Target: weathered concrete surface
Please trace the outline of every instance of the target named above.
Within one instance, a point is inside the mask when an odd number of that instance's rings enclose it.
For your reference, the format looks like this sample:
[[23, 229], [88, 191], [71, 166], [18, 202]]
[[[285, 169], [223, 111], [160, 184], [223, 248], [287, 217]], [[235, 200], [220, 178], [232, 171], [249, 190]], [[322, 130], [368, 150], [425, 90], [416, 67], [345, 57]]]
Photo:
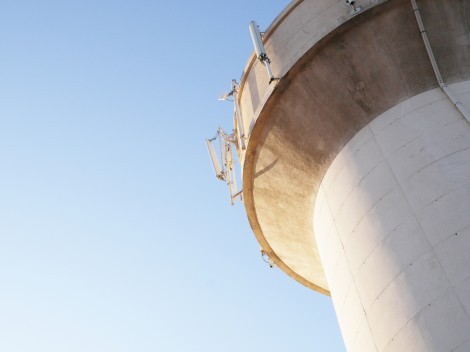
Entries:
[[[333, 159], [353, 136], [376, 117], [397, 104], [420, 93], [436, 87], [436, 81], [419, 32], [410, 2], [406, 0], [390, 0], [363, 12], [331, 31], [332, 23], [320, 31], [323, 35], [291, 68], [289, 59], [278, 61], [290, 68], [275, 89], [270, 91], [266, 84], [249, 83], [250, 88], [242, 91], [241, 102], [245, 120], [252, 120], [252, 128], [243, 168], [245, 203], [250, 223], [261, 246], [283, 270], [305, 285], [321, 292], [328, 293], [328, 286], [319, 257], [312, 222], [315, 201], [320, 184]], [[469, 12], [470, 5], [467, 1], [450, 0], [419, 1], [433, 48], [444, 78], [449, 83], [470, 79]], [[282, 22], [276, 30], [278, 40], [273, 34], [266, 44], [272, 51], [270, 55], [274, 65], [277, 61], [276, 52], [282, 53], [282, 33], [292, 34], [296, 25], [301, 27], [308, 22], [308, 12], [300, 4], [284, 21], [290, 25], [284, 28]], [[267, 76], [254, 65], [245, 81], [263, 82]], [[327, 9], [309, 14], [313, 18], [323, 15], [322, 20], [328, 22]], [[324, 5], [327, 1], [303, 1], [314, 9], [314, 4]], [[295, 15], [302, 19], [289, 23], [288, 18]], [[296, 47], [305, 49], [305, 43], [300, 42]], [[298, 40], [310, 40], [308, 36], [300, 36]], [[329, 19], [338, 23], [338, 16]], [[301, 17], [296, 11], [302, 11]]]
[[[351, 352], [385, 351], [448, 352], [470, 343], [470, 240], [470, 125], [439, 89], [433, 89], [404, 101], [378, 117], [362, 129], [344, 146], [331, 165], [322, 181], [315, 205], [314, 220], [316, 239], [347, 348]], [[451, 85], [452, 89], [466, 105], [470, 107], [470, 81]]]
[[[303, 56], [306, 52], [337, 27], [351, 19], [351, 15], [342, 0], [317, 0], [313, 1], [295, 0], [280, 14], [268, 29], [265, 36], [265, 46], [270, 58], [273, 58], [272, 67], [274, 74], [278, 77], [284, 76]], [[269, 85], [265, 67], [252, 55], [246, 65], [240, 86], [241, 106], [242, 114], [244, 118], [245, 134], [248, 134], [265, 102], [266, 98], [270, 96], [273, 85]], [[362, 7], [365, 11], [387, 0], [370, 1], [366, 0], [358, 0], [357, 4]]]

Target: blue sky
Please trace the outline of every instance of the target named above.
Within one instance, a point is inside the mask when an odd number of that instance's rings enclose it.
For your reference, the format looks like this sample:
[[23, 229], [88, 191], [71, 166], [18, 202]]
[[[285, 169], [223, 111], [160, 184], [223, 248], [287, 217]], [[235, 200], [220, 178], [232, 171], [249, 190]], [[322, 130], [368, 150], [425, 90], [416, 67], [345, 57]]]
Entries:
[[259, 247], [250, 228], [241, 202], [231, 208], [225, 185], [214, 178], [203, 139], [212, 136], [219, 125], [231, 129], [231, 104], [217, 101], [217, 97], [229, 88], [232, 77], [238, 79], [252, 50], [247, 24], [254, 19], [265, 29], [289, 1], [185, 2], [97, 0], [69, 1], [4, 1], [0, 1], [0, 298], [0, 350], [5, 352], [152, 351], [250, 352], [255, 351], [345, 351], [330, 299], [304, 288], [277, 269], [270, 269], [260, 258]]

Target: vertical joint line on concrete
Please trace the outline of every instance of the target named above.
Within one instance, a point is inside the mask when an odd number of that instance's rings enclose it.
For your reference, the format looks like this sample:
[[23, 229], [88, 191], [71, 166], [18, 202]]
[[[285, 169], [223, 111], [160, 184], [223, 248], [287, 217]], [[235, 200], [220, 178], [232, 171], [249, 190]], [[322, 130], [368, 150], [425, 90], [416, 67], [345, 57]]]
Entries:
[[[328, 208], [330, 212], [333, 217], [333, 225], [336, 229], [336, 233], [338, 237], [339, 243], [340, 241], [342, 252], [343, 250], [345, 261], [346, 259], [348, 269], [351, 276], [352, 281], [351, 286], [354, 286], [366, 321], [370, 334], [372, 340], [376, 351], [379, 351], [377, 343], [374, 335], [372, 331], [371, 325], [363, 302], [359, 291], [355, 277], [351, 269], [351, 266], [346, 251], [345, 246], [339, 232], [335, 216], [334, 218], [333, 213], [331, 210], [331, 206], [327, 196], [326, 201]], [[347, 292], [343, 302], [347, 300]]]
[[448, 86], [444, 81], [441, 74], [431, 47], [424, 24], [422, 20], [419, 8], [415, 0], [411, 0], [411, 2], [413, 9], [425, 47], [432, 65], [437, 81], [441, 89], [459, 112], [460, 112], [465, 119], [470, 123], [470, 114], [463, 105], [454, 94], [450, 91]]

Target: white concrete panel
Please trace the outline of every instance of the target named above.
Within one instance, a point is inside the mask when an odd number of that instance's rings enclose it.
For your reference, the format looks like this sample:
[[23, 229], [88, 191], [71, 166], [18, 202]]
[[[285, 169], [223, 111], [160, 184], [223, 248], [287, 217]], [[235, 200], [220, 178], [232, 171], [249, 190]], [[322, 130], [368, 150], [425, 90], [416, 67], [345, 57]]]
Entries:
[[355, 284], [350, 272], [349, 266], [347, 260], [345, 256], [341, 256], [336, 264], [333, 274], [333, 279], [328, 282], [330, 286], [330, 290], [335, 292], [335, 299], [337, 299], [339, 304], [338, 305], [339, 311], [343, 311], [345, 309], [349, 309], [348, 305], [342, 302], [346, 300], [348, 295], [351, 295], [351, 288], [356, 292]]
[[345, 250], [348, 257], [353, 275], [355, 275], [359, 269], [364, 263], [372, 252], [379, 246], [392, 231], [399, 229], [402, 223], [405, 222], [410, 215], [410, 209], [404, 196], [399, 188], [395, 187], [378, 201], [374, 205], [366, 215], [361, 220], [358, 225], [352, 232], [348, 240], [345, 244]]
[[456, 233], [466, 227], [470, 225], [470, 185], [465, 185], [437, 199], [426, 206], [416, 214], [428, 238], [433, 245], [443, 240], [449, 236]]
[[402, 181], [401, 185], [410, 202], [414, 210], [419, 210], [431, 202], [449, 193], [463, 185], [470, 184], [470, 149], [466, 149], [458, 151], [429, 164], [416, 172], [414, 175]]
[[326, 242], [327, 244], [328, 235], [330, 232], [332, 227], [335, 226], [334, 219], [329, 206], [324, 188], [322, 185], [317, 192], [318, 206], [314, 208], [314, 216], [315, 234], [316, 242], [320, 252], [325, 250]]
[[377, 352], [377, 348], [374, 341], [373, 337], [370, 331], [368, 322], [365, 318], [358, 326], [358, 331], [350, 348], [348, 351], [355, 352]]
[[435, 251], [452, 285], [455, 285], [470, 278], [470, 226], [464, 230], [460, 231], [455, 234], [450, 236], [435, 246]]
[[343, 311], [348, 314], [343, 314], [339, 315], [339, 324], [348, 350], [352, 350], [351, 349], [354, 343], [356, 337], [359, 333], [359, 329], [362, 327], [367, 333], [368, 327], [366, 322], [366, 318], [361, 303], [360, 299], [354, 287], [352, 287], [349, 291], [343, 307]]
[[[469, 340], [470, 322], [467, 315], [462, 311], [460, 303], [454, 292], [450, 289], [446, 294], [442, 295], [423, 309], [414, 317], [410, 320], [407, 324], [390, 342], [385, 351], [390, 352], [415, 351], [419, 352], [436, 351], [454, 351], [462, 347]], [[420, 336], [419, 340], [415, 337]]]
[[387, 163], [380, 163], [362, 178], [358, 184], [345, 200], [335, 216], [335, 220], [338, 231], [343, 241], [346, 241], [359, 223], [375, 204], [396, 186], [396, 181]]
[[[343, 203], [355, 188], [362, 178], [376, 168], [379, 163], [384, 159], [380, 149], [373, 138], [369, 138], [357, 148], [352, 148], [346, 147], [345, 152], [338, 160], [335, 164], [342, 164], [342, 167], [330, 184], [336, 185], [333, 187], [325, 187], [329, 203], [333, 214], [336, 215]], [[364, 137], [368, 137], [366, 134]]]
[[434, 301], [417, 316], [418, 323], [427, 334], [427, 338], [431, 341], [434, 349], [438, 351], [451, 351], [460, 346], [470, 338], [470, 321], [468, 315], [462, 310], [462, 306], [454, 291], [451, 289], [445, 294]]
[[421, 326], [417, 322], [415, 319], [411, 319], [388, 343], [383, 350], [385, 352], [402, 352], [407, 351], [420, 352], [424, 352], [435, 351], [432, 346], [426, 338]]
[[[470, 86], [467, 81], [461, 81], [463, 82], [458, 82], [451, 85], [452, 91], [453, 93], [459, 97], [462, 102], [463, 103], [467, 102], [470, 103]], [[470, 106], [470, 104], [466, 104], [465, 106]]]
[[458, 296], [460, 301], [464, 307], [466, 312], [469, 317], [470, 315], [470, 279], [468, 279], [464, 281], [455, 286], [455, 290]]
[[[407, 121], [402, 118], [398, 118], [385, 128], [379, 132], [374, 134], [376, 139], [382, 150], [385, 155], [387, 156], [415, 139], [419, 136], [419, 132], [415, 129], [410, 127], [407, 123]], [[416, 118], [418, 115], [416, 111], [412, 111], [408, 116], [411, 115], [412, 118]]]
[[[368, 256], [363, 264], [359, 269], [356, 279], [358, 290], [361, 296], [364, 307], [368, 310], [385, 288], [407, 267], [423, 254], [430, 249], [429, 244], [425, 235], [417, 221], [414, 217], [410, 217], [397, 228], [393, 230], [375, 250]], [[408, 235], [411, 233], [415, 234], [412, 236]]]
[[370, 321], [373, 334], [379, 350], [382, 350], [396, 333], [405, 326], [410, 319], [425, 307], [437, 298], [445, 293], [449, 285], [446, 276], [433, 252], [430, 251], [420, 257], [408, 266], [390, 283], [378, 297], [367, 313]]
[[403, 102], [397, 105], [383, 113], [380, 117], [373, 120], [369, 125], [371, 129], [374, 134], [378, 134], [392, 124], [392, 123], [406, 115], [422, 107], [437, 101], [447, 99], [440, 89], [435, 89], [430, 91], [419, 94], [414, 97]]
[[348, 295], [351, 290], [356, 290], [355, 284], [351, 277], [350, 276], [346, 278], [344, 279], [346, 280], [341, 280], [342, 282], [342, 288], [344, 288], [344, 290], [340, 291], [337, 292], [333, 290], [331, 294], [331, 296], [333, 300], [334, 307], [339, 319], [339, 312], [345, 312], [345, 308], [347, 304], [347, 299]]
[[[448, 99], [440, 92], [441, 96], [445, 99], [438, 98], [440, 99], [427, 103], [426, 105], [415, 105], [418, 107], [411, 112], [402, 116], [401, 118], [409, 128], [419, 132], [419, 134], [426, 134], [433, 130], [444, 126], [455, 121], [462, 119], [462, 115], [456, 110], [452, 102]], [[417, 104], [414, 98], [409, 100]]]
[[342, 252], [342, 244], [339, 239], [339, 235], [337, 233], [336, 226], [332, 226], [327, 236], [327, 240], [326, 240], [324, 249], [320, 255], [322, 259], [323, 266], [325, 271], [329, 271], [331, 275], [333, 274], [339, 257], [343, 255]]
[[453, 350], [451, 351], [454, 352], [466, 352], [470, 351], [470, 339], [469, 339], [466, 341], [460, 346]]
[[[451, 102], [446, 99], [442, 99], [439, 92], [439, 100], [435, 101], [429, 101], [426, 99], [421, 99], [413, 98], [402, 104], [414, 105], [416, 108], [394, 120], [393, 122], [378, 131], [373, 132], [384, 153], [387, 156], [405, 146], [414, 140], [432, 132], [433, 130], [443, 128], [448, 124], [462, 119], [462, 117], [454, 107]], [[423, 106], [417, 105], [425, 101], [426, 105]], [[429, 95], [434, 96], [436, 92], [432, 91]], [[424, 98], [422, 93], [420, 97]]]
[[[358, 160], [352, 164], [352, 156], [357, 154], [359, 150], [365, 150], [368, 148], [363, 148], [364, 144], [374, 139], [370, 128], [363, 128], [352, 138], [344, 148], [344, 153], [339, 154], [334, 160], [330, 166], [322, 181], [322, 186], [329, 190], [331, 185], [336, 179], [340, 173], [344, 174], [346, 165], [351, 164], [356, 167], [359, 168], [361, 157], [359, 156], [355, 156], [353, 160]], [[368, 151], [368, 159], [372, 158], [376, 155], [378, 161], [382, 160], [381, 152], [377, 145], [373, 145], [373, 151]], [[372, 152], [372, 157], [370, 154]], [[368, 160], [363, 161], [367, 162]]]
[[388, 159], [391, 167], [398, 180], [402, 180], [416, 173], [430, 164], [446, 156], [470, 147], [470, 132], [467, 126], [468, 122], [462, 119], [452, 122], [437, 129], [433, 129], [426, 134], [422, 135], [408, 143], [391, 154]]
[[372, 216], [376, 212], [372, 209], [369, 216], [363, 218], [351, 235], [347, 244], [347, 253], [349, 253], [351, 272], [356, 273], [358, 269], [366, 259], [383, 240], [386, 236], [386, 234], [382, 232], [382, 224], [379, 218]]

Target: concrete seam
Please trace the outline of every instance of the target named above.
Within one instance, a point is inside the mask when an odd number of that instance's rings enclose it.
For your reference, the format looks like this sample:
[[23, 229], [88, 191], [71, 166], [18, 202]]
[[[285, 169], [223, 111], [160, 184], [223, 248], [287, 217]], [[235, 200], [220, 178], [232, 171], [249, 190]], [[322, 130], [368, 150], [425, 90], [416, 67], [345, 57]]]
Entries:
[[[330, 214], [333, 221], [328, 233], [325, 235], [326, 239], [324, 241], [323, 247], [323, 251], [327, 252], [326, 251], [330, 242], [330, 238], [334, 235], [331, 235], [331, 228], [335, 228], [337, 233], [338, 232], [335, 221], [335, 218], [332, 212], [327, 196], [326, 192], [322, 184], [320, 184], [319, 192], [323, 192], [327, 210]], [[346, 301], [348, 295], [353, 285], [353, 278], [351, 275], [351, 282], [346, 291], [346, 293], [341, 302], [338, 301], [338, 312], [342, 311]], [[338, 258], [332, 265], [332, 275], [334, 274], [336, 269], [338, 266]], [[324, 265], [323, 260], [321, 254], [322, 250], [318, 247], [321, 260]], [[328, 280], [328, 275], [324, 274], [326, 279], [330, 289], [331, 286]], [[331, 294], [332, 299], [334, 294]]]
[[461, 344], [455, 348], [450, 351], [450, 352], [454, 352], [457, 351], [457, 350], [468, 342], [470, 342], [470, 339], [468, 339]]
[[[446, 241], [459, 233], [459, 232], [464, 230], [470, 228], [470, 225], [468, 225], [458, 230], [455, 234], [451, 234], [449, 235], [445, 238], [435, 244], [434, 247], [435, 247]], [[461, 284], [467, 281], [468, 280], [470, 280], [470, 276], [469, 276], [451, 286], [456, 290], [456, 287]], [[458, 298], [460, 303], [462, 303], [465, 313], [467, 311], [464, 304], [460, 300], [459, 296], [455, 290], [456, 295]], [[447, 277], [447, 272], [443, 269], [446, 274]], [[469, 318], [470, 320], [470, 315]]]
[[[402, 113], [392, 121], [388, 124], [382, 127], [381, 129], [377, 130], [377, 132], [380, 132], [384, 130], [390, 126], [395, 123], [401, 118], [404, 116], [412, 113], [418, 111], [424, 107], [421, 106], [405, 112], [406, 113]], [[445, 96], [439, 99], [435, 100], [428, 104], [433, 104], [442, 101], [447, 100], [447, 96], [446, 98]], [[433, 88], [429, 90], [417, 95], [415, 95], [415, 97], [419, 95], [427, 93], [434, 90], [439, 91], [442, 93], [439, 89], [440, 88]], [[390, 109], [388, 110], [390, 110], [396, 107], [396, 106], [395, 104], [395, 106]], [[403, 102], [399, 103], [398, 105], [402, 104]]]
[[391, 155], [395, 153], [399, 150], [404, 148], [410, 144], [411, 143], [421, 138], [421, 136], [417, 136], [419, 137], [416, 137], [406, 142], [402, 145], [397, 148], [389, 153], [389, 155]]
[[[436, 243], [434, 246], [437, 246], [444, 242], [450, 238], [451, 238], [460, 232], [469, 228], [470, 228], [470, 225], [468, 225], [456, 231], [455, 230], [455, 234], [453, 233], [449, 235], [443, 239], [437, 242]], [[465, 278], [464, 282], [466, 280]]]
[[[399, 150], [405, 147], [409, 144], [418, 139], [422, 138], [422, 136], [418, 136], [407, 142], [399, 147], [388, 153], [387, 157], [391, 156]], [[460, 122], [463, 119], [459, 118], [458, 120], [453, 121], [450, 123], [445, 125], [445, 126]], [[436, 102], [440, 101], [449, 100], [445, 98], [438, 100], [428, 104], [426, 105], [430, 105]], [[406, 115], [410, 114], [416, 111], [418, 111], [421, 109], [416, 109], [412, 111], [411, 111], [408, 113]], [[386, 128], [393, 124], [396, 120], [385, 127]], [[402, 115], [397, 120], [398, 120], [405, 115]], [[439, 159], [435, 160], [438, 161]], [[441, 127], [443, 126], [438, 126]]]
[[[439, 296], [437, 297], [427, 304], [417, 312], [409, 319], [406, 322], [392, 337], [389, 341], [384, 347], [384, 351], [393, 341], [398, 334], [405, 329], [405, 328], [412, 320], [423, 312], [426, 308], [430, 306], [436, 301], [442, 297], [443, 296]], [[447, 293], [452, 290], [454, 290], [451, 288], [449, 288], [444, 292]], [[465, 340], [464, 344], [466, 342]]]
[[[406, 180], [410, 178], [415, 175], [418, 171], [424, 170], [427, 166], [431, 165], [440, 160], [444, 158], [448, 155], [450, 155], [463, 151], [467, 149], [470, 149], [470, 145], [466, 147], [462, 148], [454, 151], [439, 158], [424, 166], [420, 169], [411, 174], [407, 175], [400, 179], [402, 181]], [[423, 139], [423, 136], [421, 135], [407, 142], [398, 148], [393, 151], [389, 153], [388, 158], [394, 156], [400, 149], [404, 148], [414, 141], [421, 139]], [[464, 120], [460, 119], [445, 125], [447, 126], [459, 123], [460, 122]], [[438, 127], [441, 128], [441, 126]], [[441, 142], [443, 141], [438, 141]]]
[[[421, 228], [430, 247], [430, 251], [432, 251], [434, 256], [438, 258], [436, 251], [423, 226], [415, 211], [414, 211], [412, 206], [396, 175], [393, 169], [389, 163], [388, 158], [385, 158], [388, 165], [395, 180], [405, 199], [408, 204], [413, 215], [416, 219], [418, 224]], [[438, 260], [439, 265], [446, 278], [448, 283], [448, 287], [451, 287], [455, 294], [461, 306], [464, 313], [470, 322], [470, 316], [467, 312], [463, 303], [460, 298], [457, 294], [454, 287], [451, 283], [450, 279], [442, 264], [440, 260]], [[373, 131], [371, 131], [374, 139], [379, 147], [383, 154], [383, 151], [380, 145], [376, 139], [376, 137]]]
[[[375, 348], [377, 352], [379, 351], [374, 335], [373, 335], [369, 319], [359, 292], [356, 281], [354, 278], [346, 251], [344, 245], [343, 241], [341, 239], [336, 222], [336, 218], [334, 217], [333, 216], [334, 227], [335, 225], [337, 235], [340, 243], [341, 243], [341, 247], [345, 258], [352, 281], [351, 285], [348, 291], [353, 287], [354, 287], [362, 308], [372, 340], [374, 343]], [[331, 212], [331, 207], [327, 196], [325, 200]], [[357, 333], [356, 331], [356, 335], [357, 337]]]
[[[372, 339], [377, 352], [378, 350], [377, 343], [376, 343], [370, 324], [367, 313], [364, 307], [364, 305], [355, 280], [351, 270], [350, 264], [344, 246], [343, 241], [339, 237], [339, 242], [341, 243], [341, 247], [347, 264], [351, 279], [351, 284], [348, 290], [348, 294], [353, 287], [355, 289], [357, 296], [358, 297], [369, 329], [370, 335]], [[336, 220], [334, 220], [335, 225], [334, 226], [336, 227], [338, 236], [340, 237], [338, 230], [336, 226]], [[347, 298], [347, 294], [343, 302], [343, 306]], [[356, 337], [358, 333], [358, 331], [357, 330], [356, 333]]]
[[341, 303], [339, 308], [341, 313], [346, 303], [347, 298], [352, 288], [353, 290], [353, 279], [351, 279], [351, 282], [346, 291], [346, 293]]
[[[460, 153], [465, 151], [470, 150], [470, 147], [466, 147], [464, 148], [448, 154], [428, 164], [411, 175], [403, 179], [403, 181], [405, 181], [416, 175], [419, 172], [426, 169], [430, 166], [443, 159], [444, 159], [449, 156]], [[470, 182], [466, 182], [466, 183], [460, 185], [456, 187], [451, 189], [447, 192], [432, 200], [424, 205], [419, 209], [415, 211], [420, 211], [427, 207], [431, 204], [435, 202], [449, 194], [450, 194], [463, 187], [468, 186]]]
[[[369, 308], [369, 309], [373, 307], [374, 307], [375, 303], [387, 289], [395, 280], [397, 278], [414, 262], [410, 262], [412, 263], [409, 263], [401, 269], [401, 271], [394, 276], [384, 287], [379, 293], [376, 297], [374, 303], [373, 302]], [[430, 247], [429, 250], [426, 251], [418, 256], [414, 258], [414, 261], [418, 260], [429, 252], [431, 251], [432, 247]]]
[[[413, 215], [407, 218], [401, 223], [393, 229], [387, 234], [385, 236], [377, 245], [365, 258], [363, 262], [359, 268], [358, 267], [357, 273], [359, 273], [365, 264], [368, 260], [383, 243], [389, 239], [392, 234], [405, 224], [406, 220], [410, 219], [415, 217]], [[392, 278], [390, 282], [387, 283], [385, 287], [389, 287], [387, 286], [403, 271], [399, 271], [401, 272]], [[405, 267], [406, 268], [411, 263], [407, 263]], [[420, 257], [423, 254], [420, 254], [416, 259]], [[378, 294], [380, 295], [383, 291], [382, 291]]]
[[[384, 161], [385, 160], [382, 160], [379, 162], [373, 167], [369, 170], [368, 170], [366, 174], [363, 175], [351, 189], [350, 191], [343, 200], [336, 213], [337, 214], [333, 214], [334, 217], [336, 217], [339, 213], [342, 208], [343, 208], [344, 204], [355, 190], [360, 183], [369, 175], [381, 165]], [[390, 190], [386, 192], [387, 194]], [[357, 227], [356, 225], [354, 229]]]
[[[374, 209], [377, 204], [386, 196], [392, 192], [397, 188], [395, 185], [394, 187], [388, 190], [382, 195], [380, 197], [375, 203], [373, 203], [369, 209], [367, 209], [366, 213], [360, 218], [351, 232], [351, 234], [355, 232], [357, 228], [360, 224], [367, 216], [370, 212], [370, 211]], [[350, 236], [348, 239], [348, 242], [351, 241]]]
[[[346, 168], [347, 164], [348, 163], [343, 163], [342, 167], [336, 172], [334, 176], [328, 183], [328, 187], [335, 182], [337, 178], [343, 171]], [[368, 139], [356, 146], [355, 150], [354, 148], [354, 153], [360, 150], [364, 145], [370, 141], [370, 139]], [[325, 174], [321, 182], [321, 184], [323, 184], [326, 173]], [[346, 145], [342, 147], [344, 148]], [[326, 190], [325, 188], [325, 192], [326, 194]]]
[[[315, 235], [315, 239], [317, 242], [317, 247], [319, 252], [320, 258], [322, 257], [320, 252], [322, 248], [325, 252], [328, 245], [330, 237], [330, 236], [327, 235], [330, 233], [331, 229], [334, 225], [334, 217], [332, 213], [328, 203], [326, 205], [327, 210], [330, 214], [333, 221], [332, 223], [325, 234], [325, 239], [322, 241], [321, 246]], [[323, 198], [327, 199], [326, 191], [325, 190], [321, 182], [318, 190], [316, 199], [318, 199], [318, 195], [321, 191], [323, 194]], [[315, 220], [315, 204], [314, 207], [314, 217], [313, 217]], [[313, 225], [314, 231], [315, 234], [316, 232], [314, 226]]]

